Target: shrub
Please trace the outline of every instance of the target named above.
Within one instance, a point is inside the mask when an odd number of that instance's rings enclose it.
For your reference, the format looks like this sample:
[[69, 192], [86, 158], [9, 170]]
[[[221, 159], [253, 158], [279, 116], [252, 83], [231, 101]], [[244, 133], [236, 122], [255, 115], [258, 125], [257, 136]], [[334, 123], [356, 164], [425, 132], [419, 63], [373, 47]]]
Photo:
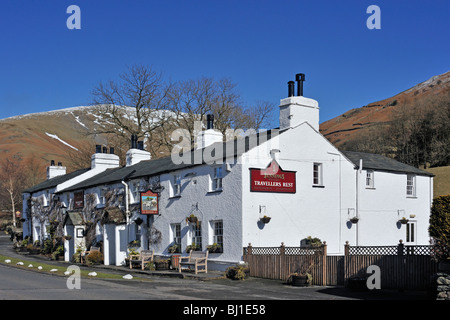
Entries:
[[438, 260], [445, 260], [450, 258], [450, 194], [445, 196], [436, 197], [433, 201], [430, 218], [429, 233], [433, 239], [434, 251], [435, 258]]
[[95, 264], [99, 264], [103, 262], [103, 254], [99, 251], [94, 251], [90, 253], [89, 253], [86, 258], [86, 263], [89, 265]]
[[227, 278], [234, 280], [243, 280], [248, 277], [249, 272], [249, 268], [248, 267], [243, 265], [238, 265], [240, 266], [236, 266], [228, 267], [225, 274]]

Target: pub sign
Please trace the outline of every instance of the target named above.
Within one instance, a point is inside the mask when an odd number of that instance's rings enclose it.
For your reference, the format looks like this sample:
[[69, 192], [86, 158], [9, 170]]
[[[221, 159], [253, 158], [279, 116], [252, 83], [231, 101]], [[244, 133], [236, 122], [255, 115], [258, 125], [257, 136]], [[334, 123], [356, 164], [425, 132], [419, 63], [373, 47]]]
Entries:
[[250, 192], [263, 192], [286, 193], [296, 193], [296, 171], [284, 171], [278, 164], [274, 159], [267, 168], [263, 169], [251, 168], [250, 171]]
[[140, 193], [141, 213], [142, 214], [158, 214], [158, 194], [153, 192], [149, 189], [148, 191]]

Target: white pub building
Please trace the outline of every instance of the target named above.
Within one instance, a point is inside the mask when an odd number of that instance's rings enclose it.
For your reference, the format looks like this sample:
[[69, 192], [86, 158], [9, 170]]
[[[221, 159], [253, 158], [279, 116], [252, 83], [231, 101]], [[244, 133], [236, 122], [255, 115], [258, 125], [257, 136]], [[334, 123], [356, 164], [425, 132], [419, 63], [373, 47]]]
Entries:
[[188, 248], [204, 250], [213, 245], [218, 249], [209, 253], [209, 269], [223, 269], [242, 260], [243, 248], [250, 243], [254, 246], [301, 246], [309, 236], [327, 242], [329, 254], [343, 254], [345, 241], [355, 245], [397, 245], [400, 239], [406, 244], [429, 244], [428, 225], [433, 192], [433, 176], [429, 173], [376, 154], [340, 151], [319, 133], [319, 107], [317, 101], [302, 96], [302, 77], [298, 80], [298, 94], [294, 96], [294, 81], [289, 81], [289, 96], [279, 102], [279, 128], [223, 142], [222, 134], [213, 129], [213, 117], [208, 117], [207, 129], [198, 134], [195, 149], [165, 158], [152, 160], [149, 154], [132, 139], [132, 147], [127, 153], [127, 165], [119, 168], [117, 155], [99, 150], [92, 157], [91, 168], [67, 174], [61, 169], [59, 175], [24, 191], [24, 212], [27, 220], [24, 224], [24, 236], [32, 234], [34, 241], [43, 235], [43, 225], [50, 222], [35, 218], [33, 211], [41, 208], [29, 204], [39, 202], [44, 207], [56, 202], [62, 210], [64, 233], [72, 236], [70, 240], [65, 240], [65, 260], [70, 260], [78, 245], [86, 245], [86, 226], [94, 222], [94, 240], [103, 242], [104, 264], [124, 265], [129, 243], [137, 239], [141, 249], [153, 249], [156, 255], [185, 254]]

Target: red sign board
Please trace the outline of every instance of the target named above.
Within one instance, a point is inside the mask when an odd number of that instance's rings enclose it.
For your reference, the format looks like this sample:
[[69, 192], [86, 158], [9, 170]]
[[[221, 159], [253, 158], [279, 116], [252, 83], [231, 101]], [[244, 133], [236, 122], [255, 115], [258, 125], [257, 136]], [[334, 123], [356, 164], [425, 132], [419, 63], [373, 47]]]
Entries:
[[140, 194], [141, 210], [141, 214], [158, 214], [158, 194], [149, 190], [146, 192], [141, 192]]
[[296, 171], [285, 171], [281, 169], [281, 168], [275, 160], [273, 160], [266, 169], [262, 169], [250, 168], [250, 192], [265, 192], [288, 193], [296, 193]]
[[74, 192], [74, 204], [73, 208], [76, 209], [83, 208], [84, 206], [84, 192], [82, 191], [78, 192]]

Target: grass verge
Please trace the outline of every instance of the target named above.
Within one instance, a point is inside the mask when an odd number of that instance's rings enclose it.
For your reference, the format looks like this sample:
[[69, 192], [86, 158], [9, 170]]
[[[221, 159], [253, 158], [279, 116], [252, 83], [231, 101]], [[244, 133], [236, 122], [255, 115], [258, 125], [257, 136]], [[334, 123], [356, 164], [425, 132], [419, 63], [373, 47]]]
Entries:
[[[70, 265], [68, 263], [67, 267], [63, 266], [57, 266], [34, 261], [28, 261], [24, 259], [14, 258], [8, 257], [0, 254], [0, 264], [22, 269], [35, 271], [37, 272], [50, 274], [62, 276], [67, 276], [64, 273]], [[86, 278], [113, 279], [122, 279], [123, 274], [118, 274], [102, 272], [98, 272], [97, 270], [84, 270], [80, 267], [80, 274], [82, 278]], [[145, 278], [135, 277], [131, 280], [150, 280]], [[87, 275], [91, 272], [96, 272], [97, 274], [95, 277]], [[6, 263], [5, 260], [11, 260], [11, 263]], [[23, 265], [17, 265], [18, 262], [23, 262]], [[57, 269], [57, 271], [51, 272], [52, 269]], [[38, 268], [39, 266], [43, 268], [40, 271]], [[30, 264], [33, 267], [29, 267]]]

